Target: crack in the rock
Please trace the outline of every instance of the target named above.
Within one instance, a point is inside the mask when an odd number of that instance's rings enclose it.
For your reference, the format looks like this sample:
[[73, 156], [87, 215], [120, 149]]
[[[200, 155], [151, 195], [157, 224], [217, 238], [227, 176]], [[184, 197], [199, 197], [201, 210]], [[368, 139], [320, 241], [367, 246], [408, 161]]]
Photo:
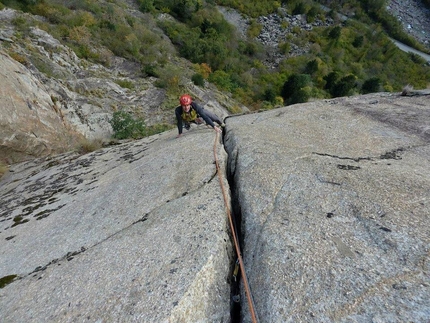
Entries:
[[357, 158], [350, 157], [346, 157], [338, 156], [330, 154], [324, 153], [313, 152], [311, 153], [317, 155], [321, 156], [330, 157], [343, 160], [352, 160], [356, 162], [359, 162], [363, 160], [367, 160], [369, 161], [374, 160], [370, 157], [355, 157]]
[[[398, 160], [402, 159], [401, 157], [401, 153], [405, 151], [406, 149], [402, 147], [395, 149], [388, 151], [376, 157], [351, 157], [339, 156], [331, 154], [314, 152], [311, 153], [320, 156], [330, 157], [343, 160], [351, 160], [357, 162], [359, 162], [365, 160], [369, 161], [373, 161], [376, 159], [393, 159]], [[360, 168], [359, 167], [351, 166], [347, 166], [348, 171], [349, 170], [351, 169], [355, 170]], [[346, 169], [347, 168], [337, 167], [342, 169]], [[342, 165], [337, 165], [340, 166], [344, 166]]]
[[[241, 207], [236, 189], [235, 180], [235, 174], [237, 169], [238, 155], [238, 151], [231, 154], [225, 147], [225, 133], [224, 131], [222, 140], [224, 148], [227, 154], [226, 173], [227, 180], [230, 190], [231, 197], [230, 206], [231, 214], [235, 233], [239, 242], [240, 251], [243, 256], [241, 247], [244, 239], [241, 228], [242, 216], [242, 212]], [[231, 272], [232, 278], [230, 281], [230, 323], [242, 322], [242, 304], [240, 294], [241, 296], [241, 271], [239, 269], [238, 259], [231, 264]], [[232, 162], [235, 165], [232, 167]]]

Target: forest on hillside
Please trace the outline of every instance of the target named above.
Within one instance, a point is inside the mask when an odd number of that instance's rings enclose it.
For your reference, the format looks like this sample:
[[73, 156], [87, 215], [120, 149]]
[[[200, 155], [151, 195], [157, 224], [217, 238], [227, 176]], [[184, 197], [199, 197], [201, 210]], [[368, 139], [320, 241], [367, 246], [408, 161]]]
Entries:
[[[168, 61], [176, 54], [193, 63], [194, 71], [190, 78], [196, 85], [203, 86], [207, 80], [222, 90], [232, 93], [233, 97], [252, 109], [269, 109], [280, 105], [304, 102], [309, 100], [345, 96], [361, 93], [401, 91], [407, 85], [418, 89], [427, 88], [430, 83], [430, 65], [418, 55], [400, 51], [388, 37], [394, 38], [423, 52], [429, 50], [406, 34], [397, 20], [385, 10], [386, 0], [317, 1], [301, 0], [138, 0], [131, 1], [148, 19], [138, 19], [127, 10], [127, 2], [116, 0], [99, 1], [93, 0], [0, 0], [0, 8], [9, 7], [43, 17], [45, 21], [16, 19], [14, 23], [25, 34], [31, 24], [37, 24], [39, 28], [46, 30], [73, 49], [79, 57], [106, 65], [110, 64], [109, 53], [139, 62], [142, 67], [142, 75], [156, 77], [160, 87], [181, 86], [184, 82], [180, 71]], [[276, 50], [283, 58], [276, 68], [262, 64], [268, 51], [257, 38], [262, 29], [258, 17], [276, 14], [282, 22], [280, 28], [291, 30], [279, 42]], [[233, 8], [248, 20], [248, 27], [245, 38], [239, 36], [234, 27], [226, 21], [217, 6]], [[320, 26], [305, 29], [289, 26], [287, 17], [298, 16], [306, 23], [321, 22]], [[175, 47], [174, 52], [154, 27], [161, 29]], [[293, 46], [303, 49], [301, 55], [293, 55], [291, 50]]]

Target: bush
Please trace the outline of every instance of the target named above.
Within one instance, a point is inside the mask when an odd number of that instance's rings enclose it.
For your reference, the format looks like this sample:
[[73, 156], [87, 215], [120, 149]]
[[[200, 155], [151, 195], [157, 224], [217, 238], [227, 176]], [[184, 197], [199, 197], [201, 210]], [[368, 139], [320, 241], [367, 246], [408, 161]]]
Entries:
[[376, 77], [372, 77], [372, 78], [366, 80], [363, 84], [361, 89], [361, 93], [365, 94], [370, 93], [374, 93], [379, 92], [380, 88], [380, 79]]
[[311, 75], [317, 72], [319, 67], [318, 65], [318, 61], [315, 59], [311, 61], [310, 61], [306, 64], [305, 71], [306, 74], [310, 74]]
[[130, 138], [137, 139], [145, 137], [147, 135], [146, 126], [142, 119], [135, 119], [128, 113], [124, 111], [118, 111], [113, 114], [113, 118], [110, 121], [111, 126], [112, 126], [114, 133], [113, 137], [117, 139], [126, 139]]
[[7, 172], [9, 168], [5, 163], [0, 161], [0, 178]]
[[142, 73], [149, 77], [156, 77], [158, 78], [160, 76], [158, 71], [157, 66], [156, 64], [145, 64], [142, 69]]
[[123, 88], [133, 89], [134, 88], [134, 84], [133, 82], [129, 80], [124, 80], [118, 79], [114, 81], [116, 82], [114, 83], [116, 83]]
[[14, 52], [9, 52], [9, 56], [15, 60], [16, 61], [23, 65], [28, 65], [28, 61], [27, 58], [18, 53]]
[[228, 91], [232, 91], [233, 87], [233, 84], [229, 75], [225, 72], [221, 70], [219, 70], [209, 75], [209, 81], [217, 85], [220, 89]]
[[260, 24], [255, 20], [251, 20], [251, 21], [248, 28], [247, 33], [248, 37], [253, 38], [257, 37], [261, 32], [263, 26]]
[[275, 103], [277, 95], [276, 91], [275, 90], [272, 86], [269, 85], [269, 89], [268, 87], [264, 92], [263, 97], [264, 100], [269, 102], [271, 103]]
[[358, 36], [356, 36], [352, 44], [355, 48], [358, 48], [362, 46], [364, 40], [364, 36], [360, 35]]
[[326, 82], [324, 89], [326, 89], [330, 92], [333, 87], [335, 84], [338, 78], [338, 73], [334, 71], [332, 72], [331, 72], [323, 78]]
[[408, 55], [413, 62], [417, 64], [422, 64], [423, 66], [426, 62], [426, 60], [417, 54], [416, 53], [408, 52]]
[[90, 140], [86, 139], [82, 139], [79, 143], [78, 147], [77, 148], [78, 153], [83, 154], [89, 153], [97, 150], [103, 147], [103, 141], [100, 139]]
[[350, 95], [352, 90], [356, 85], [355, 83], [356, 79], [354, 75], [349, 75], [342, 78], [331, 88], [330, 92], [333, 97], [339, 97], [346, 96]]
[[304, 3], [302, 2], [298, 2], [300, 3], [297, 3], [292, 12], [292, 16], [293, 15], [305, 14], [306, 12], [306, 7]]
[[154, 1], [152, 0], [138, 0], [137, 2], [139, 5], [139, 10], [145, 13], [146, 12], [151, 12], [155, 10], [154, 3]]
[[205, 79], [207, 79], [212, 72], [212, 71], [209, 65], [205, 63], [200, 63], [202, 64], [195, 64], [195, 66], [194, 66], [197, 73], [195, 74], [200, 74]]
[[330, 30], [329, 35], [328, 35], [330, 39], [337, 40], [340, 38], [341, 34], [341, 28], [340, 26], [336, 26]]
[[192, 79], [193, 83], [198, 86], [204, 86], [204, 79], [202, 75], [198, 73], [197, 73], [193, 75], [191, 79]]
[[306, 74], [292, 74], [284, 84], [282, 89], [281, 94], [284, 100], [287, 105], [291, 104], [307, 102], [310, 96], [308, 89], [310, 84], [311, 84], [311, 80], [310, 75]]

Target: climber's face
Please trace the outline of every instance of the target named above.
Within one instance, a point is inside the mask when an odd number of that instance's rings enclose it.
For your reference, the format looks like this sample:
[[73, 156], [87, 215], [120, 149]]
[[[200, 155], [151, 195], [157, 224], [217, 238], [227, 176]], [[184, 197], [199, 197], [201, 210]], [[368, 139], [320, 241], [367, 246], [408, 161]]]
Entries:
[[182, 108], [184, 112], [188, 113], [190, 109], [191, 105], [182, 105]]

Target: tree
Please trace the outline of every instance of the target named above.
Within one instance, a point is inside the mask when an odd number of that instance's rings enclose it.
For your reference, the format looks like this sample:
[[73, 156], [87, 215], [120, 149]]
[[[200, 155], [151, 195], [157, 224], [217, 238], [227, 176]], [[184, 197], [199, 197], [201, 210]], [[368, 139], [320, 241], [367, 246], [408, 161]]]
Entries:
[[332, 28], [328, 35], [330, 39], [337, 40], [340, 38], [341, 34], [341, 27], [339, 26], [334, 26], [336, 27]]
[[193, 83], [198, 86], [204, 86], [204, 79], [202, 75], [202, 74], [197, 73], [193, 75], [191, 79], [192, 79]]
[[284, 84], [281, 92], [281, 96], [283, 97], [286, 104], [291, 104], [307, 102], [310, 96], [310, 95], [306, 88], [311, 84], [311, 80], [310, 75], [306, 74], [292, 74]]
[[315, 59], [311, 61], [310, 61], [306, 64], [305, 71], [306, 74], [310, 74], [311, 75], [317, 72], [319, 67], [318, 65], [318, 61]]
[[327, 89], [330, 93], [333, 86], [334, 86], [338, 78], [338, 73], [334, 71], [331, 72], [323, 78], [326, 82], [324, 89]]
[[263, 98], [266, 101], [273, 103], [277, 100], [276, 99], [277, 94], [273, 87], [270, 84], [269, 87], [264, 91]]
[[376, 13], [384, 8], [386, 0], [362, 0], [360, 1], [364, 10], [368, 13], [372, 14]]
[[333, 98], [334, 97], [335, 97], [349, 96], [352, 90], [356, 85], [355, 83], [356, 79], [357, 78], [353, 75], [349, 75], [342, 78], [332, 87], [330, 92]]
[[362, 46], [364, 40], [364, 36], [360, 35], [358, 36], [356, 36], [352, 44], [355, 48], [358, 48]]
[[372, 77], [372, 78], [366, 80], [363, 84], [361, 89], [361, 93], [365, 94], [370, 93], [374, 93], [379, 91], [380, 87], [380, 79], [376, 77]]
[[306, 8], [304, 3], [302, 2], [298, 2], [300, 3], [297, 3], [292, 12], [293, 15], [305, 14], [306, 12]]

